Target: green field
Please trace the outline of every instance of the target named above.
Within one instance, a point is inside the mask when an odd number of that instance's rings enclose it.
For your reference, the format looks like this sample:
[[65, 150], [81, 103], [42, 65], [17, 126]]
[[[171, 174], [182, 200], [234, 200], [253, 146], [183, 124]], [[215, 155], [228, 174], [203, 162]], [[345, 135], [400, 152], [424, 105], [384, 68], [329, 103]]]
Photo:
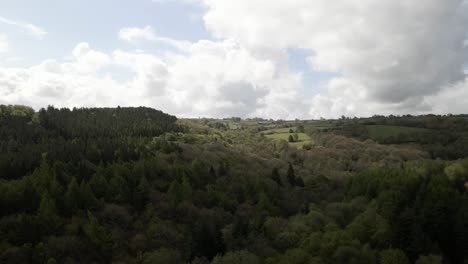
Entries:
[[277, 128], [264, 131], [262, 132], [266, 135], [271, 134], [288, 134], [289, 136], [289, 131], [291, 128], [294, 132], [296, 129], [295, 127], [290, 127], [292, 128], [286, 127], [288, 128]]
[[[291, 129], [294, 131], [297, 129], [294, 127], [291, 128], [279, 128], [265, 131], [263, 131], [263, 133], [266, 137], [271, 139], [274, 140], [283, 140], [288, 141], [290, 135], [294, 135], [296, 133], [289, 133], [289, 130]], [[313, 142], [311, 137], [308, 135], [304, 133], [297, 133], [298, 137], [298, 141], [288, 143], [292, 146], [294, 146], [300, 148], [305, 144]]]
[[402, 134], [414, 134], [426, 131], [428, 130], [421, 128], [408, 127], [400, 126], [378, 125], [368, 125], [366, 127], [370, 138], [374, 140], [380, 140], [391, 137], [396, 137]]

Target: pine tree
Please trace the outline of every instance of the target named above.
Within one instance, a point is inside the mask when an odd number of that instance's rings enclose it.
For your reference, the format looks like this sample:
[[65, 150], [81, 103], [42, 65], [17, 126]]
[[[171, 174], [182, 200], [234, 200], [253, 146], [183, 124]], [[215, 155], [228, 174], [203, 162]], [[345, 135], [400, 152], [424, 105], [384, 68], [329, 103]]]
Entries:
[[145, 176], [143, 175], [140, 179], [140, 181], [137, 187], [136, 193], [135, 196], [135, 207], [139, 210], [145, 209], [144, 208], [150, 192], [150, 185], [147, 180]]
[[92, 208], [97, 205], [97, 200], [89, 184], [82, 181], [82, 182], [80, 185], [80, 198], [83, 209], [88, 209]]
[[210, 166], [209, 174], [210, 176], [210, 180], [216, 179], [216, 174], [215, 170], [213, 166]]
[[35, 212], [37, 209], [39, 205], [40, 197], [34, 186], [34, 184], [31, 179], [30, 177], [24, 179], [23, 184], [24, 184], [22, 198], [22, 208], [24, 208], [26, 212], [31, 214]]
[[88, 224], [84, 228], [84, 232], [86, 236], [93, 246], [101, 252], [104, 256], [109, 256], [112, 245], [112, 237], [108, 233], [103, 226], [100, 225], [96, 217], [92, 213], [88, 211]]
[[305, 185], [303, 180], [302, 177], [298, 176], [295, 178], [295, 181], [296, 185], [300, 187], [304, 187]]
[[65, 204], [69, 213], [71, 213], [76, 210], [80, 209], [82, 205], [81, 200], [81, 195], [80, 188], [75, 177], [74, 176], [68, 186], [67, 191], [65, 195]]
[[178, 181], [176, 180], [174, 180], [171, 184], [169, 188], [167, 193], [170, 199], [173, 206], [177, 206], [183, 199], [183, 194], [182, 187]]
[[47, 191], [42, 194], [41, 202], [38, 211], [37, 216], [38, 214], [39, 223], [42, 228], [42, 232], [46, 234], [50, 234], [52, 232], [57, 229], [60, 224], [60, 217], [58, 216], [56, 207], [54, 199], [50, 196]]
[[192, 188], [190, 183], [187, 177], [185, 175], [182, 180], [181, 190], [182, 192], [183, 200], [191, 200], [192, 194]]
[[127, 182], [122, 176], [118, 175], [116, 175], [110, 180], [109, 185], [109, 190], [110, 200], [114, 201], [115, 202], [125, 202], [129, 201], [129, 190]]
[[272, 180], [276, 182], [279, 186], [283, 186], [279, 172], [278, 168], [274, 168], [272, 171], [272, 175], [271, 176]]
[[291, 164], [290, 162], [289, 164], [287, 174], [287, 178], [289, 183], [291, 186], [295, 186], [296, 184], [295, 178], [296, 180], [296, 178], [294, 170], [292, 165]]
[[108, 182], [104, 176], [100, 173], [95, 173], [92, 177], [89, 183], [92, 190], [95, 195], [98, 199], [103, 198], [107, 196], [109, 186]]

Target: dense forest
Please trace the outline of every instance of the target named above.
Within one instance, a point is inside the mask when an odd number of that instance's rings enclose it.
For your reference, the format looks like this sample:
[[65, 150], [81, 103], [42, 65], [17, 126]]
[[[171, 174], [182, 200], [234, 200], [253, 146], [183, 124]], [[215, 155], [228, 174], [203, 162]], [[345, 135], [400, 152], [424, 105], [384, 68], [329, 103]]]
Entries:
[[0, 263], [120, 263], [267, 264], [348, 263], [417, 264], [468, 263], [468, 116], [376, 116], [372, 118], [306, 121], [292, 121], [230, 118], [222, 119], [181, 119], [150, 108], [90, 108], [58, 109], [50, 106], [37, 112], [27, 106], [0, 106]]

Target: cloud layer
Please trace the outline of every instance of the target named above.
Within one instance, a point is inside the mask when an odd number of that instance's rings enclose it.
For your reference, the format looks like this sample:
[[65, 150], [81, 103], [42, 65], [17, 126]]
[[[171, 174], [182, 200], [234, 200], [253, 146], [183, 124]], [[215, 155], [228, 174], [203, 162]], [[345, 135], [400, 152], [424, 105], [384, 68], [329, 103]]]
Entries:
[[308, 58], [312, 70], [340, 72], [342, 77], [331, 80], [322, 95], [317, 95], [312, 101], [312, 115], [316, 112], [329, 116], [335, 116], [339, 113], [366, 115], [376, 112], [408, 112], [431, 111], [431, 107], [424, 98], [438, 93], [444, 88], [464, 80], [463, 67], [467, 60], [467, 48], [464, 44], [468, 31], [465, 27], [468, 23], [468, 2], [461, 0], [428, 0], [423, 2], [399, 0], [386, 1], [308, 0], [280, 1], [256, 0], [202, 0], [208, 10], [204, 18], [206, 26], [218, 38], [236, 38], [252, 50], [281, 49], [290, 47], [307, 49], [314, 52], [315, 56]]
[[[14, 68], [0, 68], [0, 102], [28, 104], [37, 107], [53, 104], [57, 106], [88, 106], [145, 105], [155, 107], [176, 114], [189, 117], [200, 116], [213, 116], [220, 117], [232, 115], [241, 116], [255, 116], [259, 115], [290, 118], [303, 114], [301, 104], [297, 99], [301, 91], [301, 75], [278, 71], [277, 66], [274, 62], [255, 58], [248, 50], [242, 48], [234, 41], [227, 40], [222, 42], [204, 41], [193, 43], [181, 54], [171, 53], [162, 58], [146, 53], [116, 50], [109, 54], [92, 49], [87, 43], [79, 43], [72, 52], [73, 60], [69, 62], [61, 62], [49, 60], [28, 69]], [[123, 81], [116, 81], [115, 70], [129, 73], [130, 79]]]
[[[459, 113], [468, 111], [468, 83], [464, 68], [468, 61], [468, 0], [426, 0], [423, 4], [418, 1], [392, 0], [384, 1], [310, 0], [274, 1], [262, 0], [183, 0], [205, 7], [204, 24], [215, 40], [182, 41], [158, 35], [151, 26], [121, 28], [118, 38], [138, 49], [143, 45], [166, 46], [157, 55], [142, 51], [129, 51], [118, 49], [108, 52], [95, 50], [87, 42], [79, 43], [71, 52], [71, 60], [48, 60], [28, 68], [0, 68], [0, 103], [20, 103], [41, 107], [51, 104], [58, 106], [93, 106], [146, 105], [185, 117], [209, 116], [213, 117], [236, 116], [249, 117], [258, 116], [272, 118], [308, 118], [348, 116], [366, 116], [377, 114]], [[288, 52], [290, 48], [307, 50], [312, 55], [307, 60], [309, 67], [305, 72], [294, 72], [290, 67]], [[338, 73], [319, 87], [304, 87], [304, 76], [322, 72]], [[39, 38], [47, 33], [37, 26], [13, 21], [0, 17], [0, 22], [16, 26]], [[9, 50], [6, 36], [0, 34], [0, 53]], [[307, 98], [304, 91], [313, 89], [320, 92]]]

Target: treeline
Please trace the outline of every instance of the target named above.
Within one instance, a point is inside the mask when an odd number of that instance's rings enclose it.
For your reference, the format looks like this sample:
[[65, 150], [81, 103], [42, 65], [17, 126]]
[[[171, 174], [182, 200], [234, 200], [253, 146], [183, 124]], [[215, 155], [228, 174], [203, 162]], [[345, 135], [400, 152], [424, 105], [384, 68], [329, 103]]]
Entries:
[[31, 173], [39, 164], [43, 153], [47, 153], [49, 159], [67, 162], [77, 162], [84, 160], [107, 163], [116, 160], [136, 160], [145, 152], [136, 149], [140, 146], [146, 145], [154, 137], [167, 132], [178, 132], [181, 128], [175, 122], [176, 118], [153, 109], [147, 108], [83, 108], [71, 110], [67, 108], [58, 109], [51, 106], [36, 113], [30, 108], [22, 106], [4, 106], [0, 107], [0, 177], [7, 179], [18, 179], [27, 173]]
[[410, 143], [419, 145], [430, 154], [432, 158], [438, 158], [452, 160], [463, 158], [468, 156], [468, 116], [464, 115], [452, 115], [440, 116], [436, 115], [414, 116], [407, 115], [405, 116], [375, 116], [371, 118], [359, 118], [350, 119], [345, 118], [338, 121], [332, 131], [337, 134], [354, 137], [362, 140], [371, 139], [367, 126], [382, 125], [415, 128], [420, 128], [420, 130], [407, 131], [403, 130], [399, 133], [389, 136], [374, 138], [378, 143], [385, 144], [405, 144]]

